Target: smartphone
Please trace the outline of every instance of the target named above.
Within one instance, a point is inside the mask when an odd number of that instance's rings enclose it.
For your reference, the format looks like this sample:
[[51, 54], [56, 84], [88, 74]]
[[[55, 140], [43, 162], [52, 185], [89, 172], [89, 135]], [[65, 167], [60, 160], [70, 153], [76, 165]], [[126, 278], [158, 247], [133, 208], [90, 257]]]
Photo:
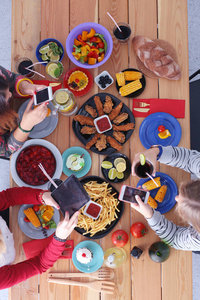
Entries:
[[136, 199], [135, 198], [136, 195], [140, 196], [141, 200], [145, 203], [147, 203], [148, 199], [148, 198], [150, 194], [149, 192], [142, 189], [134, 188], [126, 185], [122, 185], [119, 196], [119, 200], [131, 203], [137, 203]]
[[51, 195], [55, 201], [59, 204], [61, 212], [65, 215], [65, 212], [68, 211], [70, 217], [77, 211], [81, 209], [90, 199], [90, 197], [75, 175], [73, 174], [72, 174], [51, 193]]
[[43, 103], [48, 101], [52, 101], [53, 100], [53, 96], [52, 87], [50, 86], [47, 87], [39, 91], [37, 91], [36, 95], [33, 96], [34, 100], [34, 105], [39, 105]]

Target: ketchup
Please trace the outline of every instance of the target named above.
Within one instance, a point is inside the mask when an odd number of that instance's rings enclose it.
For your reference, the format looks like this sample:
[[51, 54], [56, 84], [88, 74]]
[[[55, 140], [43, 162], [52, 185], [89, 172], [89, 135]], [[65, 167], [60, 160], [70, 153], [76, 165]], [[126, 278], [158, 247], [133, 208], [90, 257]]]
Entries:
[[92, 203], [91, 202], [86, 211], [86, 213], [94, 217], [95, 218], [97, 217], [99, 213], [101, 208], [99, 206]]
[[110, 125], [108, 120], [105, 116], [104, 118], [100, 118], [102, 119], [97, 120], [97, 125], [100, 131], [104, 131], [110, 129]]

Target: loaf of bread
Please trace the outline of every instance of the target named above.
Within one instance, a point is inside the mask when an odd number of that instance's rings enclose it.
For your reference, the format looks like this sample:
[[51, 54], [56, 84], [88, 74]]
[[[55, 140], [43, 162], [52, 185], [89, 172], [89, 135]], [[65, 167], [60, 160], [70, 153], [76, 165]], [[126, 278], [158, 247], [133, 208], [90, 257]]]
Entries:
[[178, 65], [168, 53], [162, 48], [156, 44], [156, 42], [142, 36], [135, 36], [132, 41], [133, 45], [133, 48], [138, 57], [144, 65], [145, 67], [151, 71], [156, 75], [159, 77], [162, 77], [173, 80], [177, 80], [181, 77], [181, 73], [180, 69]]

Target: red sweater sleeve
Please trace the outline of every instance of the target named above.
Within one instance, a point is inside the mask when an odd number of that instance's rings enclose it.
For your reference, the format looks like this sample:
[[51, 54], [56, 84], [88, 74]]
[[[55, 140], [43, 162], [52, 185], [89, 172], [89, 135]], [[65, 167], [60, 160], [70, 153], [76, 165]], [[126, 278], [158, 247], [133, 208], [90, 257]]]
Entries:
[[57, 260], [63, 251], [65, 247], [65, 242], [60, 242], [52, 238], [52, 240], [48, 246], [37, 256], [28, 260], [9, 266], [5, 266], [1, 268], [0, 269], [0, 289], [3, 289], [11, 287], [31, 277], [46, 271], [48, 269], [53, 266], [53, 265]]
[[43, 190], [24, 187], [17, 187], [15, 188], [11, 188], [4, 191], [0, 192], [0, 211], [4, 210], [11, 206], [17, 205], [28, 204], [41, 204], [41, 201], [39, 201], [39, 193]]

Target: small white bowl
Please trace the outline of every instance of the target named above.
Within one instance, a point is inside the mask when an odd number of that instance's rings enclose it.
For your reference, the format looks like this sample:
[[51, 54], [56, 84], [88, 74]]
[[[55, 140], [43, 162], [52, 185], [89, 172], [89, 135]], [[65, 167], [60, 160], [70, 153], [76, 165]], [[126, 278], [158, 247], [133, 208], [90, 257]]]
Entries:
[[[88, 201], [83, 212], [84, 214], [85, 215], [91, 218], [96, 220], [96, 218], [97, 220], [101, 212], [103, 207], [101, 207], [103, 206], [91, 200], [89, 201]], [[90, 204], [93, 204], [101, 208], [100, 209], [100, 210], [97, 216], [98, 217], [95, 217], [91, 215], [86, 212]]]
[[[100, 133], [100, 134], [110, 130], [112, 129], [112, 125], [108, 116], [106, 115], [102, 115], [104, 116], [101, 116], [97, 118], [94, 119], [94, 124], [96, 128], [98, 133]], [[100, 119], [103, 119], [101, 118], [106, 118], [110, 126], [109, 129], [108, 129], [101, 131], [98, 126], [97, 123]]]
[[[114, 81], [110, 74], [106, 71], [103, 71], [103, 72], [99, 74], [99, 75], [94, 78], [94, 80], [98, 86], [101, 90], [105, 90], [107, 88], [111, 85], [112, 85], [112, 84]], [[104, 88], [103, 89], [99, 83], [98, 83], [101, 76], [105, 76], [108, 75], [111, 80], [111, 83], [110, 84], [106, 83], [106, 87]]]

